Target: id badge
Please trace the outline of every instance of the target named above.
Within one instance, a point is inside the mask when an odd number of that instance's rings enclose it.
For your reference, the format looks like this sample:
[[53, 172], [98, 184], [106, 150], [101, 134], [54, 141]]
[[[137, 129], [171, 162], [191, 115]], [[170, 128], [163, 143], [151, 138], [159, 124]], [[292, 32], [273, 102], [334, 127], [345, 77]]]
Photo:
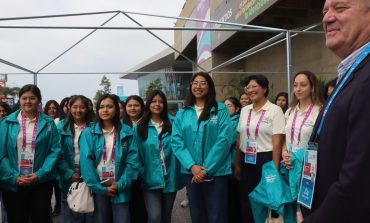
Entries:
[[19, 171], [20, 175], [25, 175], [32, 174], [33, 172], [33, 171], [34, 153], [29, 151], [24, 151], [20, 153]]
[[257, 148], [258, 146], [256, 141], [248, 140], [247, 139], [246, 145], [246, 149], [245, 158], [244, 162], [250, 164], [256, 164], [257, 158]]
[[165, 161], [165, 155], [163, 149], [160, 150], [160, 154], [162, 165], [162, 169], [163, 175], [167, 175], [167, 173]]
[[289, 146], [288, 150], [289, 152], [294, 153], [298, 151], [299, 149], [300, 151], [300, 147], [297, 145], [293, 145]]
[[102, 180], [110, 179], [113, 180], [115, 179], [115, 167], [114, 162], [109, 162], [109, 164], [103, 164], [102, 167]]
[[297, 202], [305, 207], [309, 209], [311, 209], [313, 200], [315, 184], [316, 177], [317, 171], [317, 144], [315, 143], [309, 143], [308, 149], [304, 151], [304, 161], [300, 186]]

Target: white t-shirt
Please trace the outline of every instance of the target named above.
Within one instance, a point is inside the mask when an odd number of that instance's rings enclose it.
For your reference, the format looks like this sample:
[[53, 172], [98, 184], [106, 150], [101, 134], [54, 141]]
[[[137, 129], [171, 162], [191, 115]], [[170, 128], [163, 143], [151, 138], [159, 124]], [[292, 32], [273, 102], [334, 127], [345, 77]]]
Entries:
[[204, 108], [205, 107], [199, 107], [195, 105], [194, 106], [197, 116], [198, 120], [199, 118], [201, 113], [203, 112]]
[[[112, 163], [111, 162], [112, 154], [114, 135], [114, 126], [113, 129], [110, 131], [109, 131], [102, 129], [102, 130], [104, 137], [107, 149], [106, 154], [107, 152], [107, 157], [106, 164]], [[102, 167], [104, 163], [103, 158], [103, 151], [102, 154], [101, 159], [97, 167], [97, 171], [100, 178], [102, 177]]]
[[306, 148], [307, 146], [316, 121], [318, 115], [320, 111], [321, 107], [317, 105], [314, 105], [310, 114], [307, 119], [302, 128], [301, 135], [301, 139], [299, 145], [298, 145], [298, 136], [300, 127], [305, 116], [309, 108], [309, 105], [304, 111], [299, 108], [299, 104], [293, 109], [289, 108], [285, 113], [286, 121], [285, 133], [286, 137], [286, 146], [288, 149], [291, 145], [292, 147], [291, 136], [291, 130], [293, 119], [294, 119], [295, 109], [299, 109], [298, 110], [295, 127], [294, 130], [294, 138], [293, 145], [297, 145], [300, 147], [302, 147]]
[[84, 128], [84, 125], [79, 126], [75, 124], [74, 125], [74, 137], [73, 141], [74, 149], [74, 162], [75, 164], [79, 164], [80, 158], [79, 141], [80, 134], [81, 134]]
[[163, 128], [163, 120], [161, 123], [157, 123], [152, 120], [151, 121], [151, 122], [154, 126], [156, 129], [158, 134], [160, 134]]
[[[237, 129], [240, 135], [240, 147], [241, 151], [245, 153], [247, 137], [247, 124], [248, 116], [251, 109], [252, 111], [251, 115], [250, 128], [249, 127], [250, 134], [250, 140], [256, 140], [258, 145], [257, 152], [268, 152], [273, 150], [272, 139], [272, 135], [279, 134], [285, 134], [285, 118], [281, 108], [277, 105], [273, 104], [268, 100], [263, 107], [257, 112], [253, 111], [253, 104], [245, 106], [241, 111], [240, 116], [238, 127]], [[259, 127], [258, 138], [255, 138], [255, 133], [256, 127], [261, 115], [264, 109], [266, 111]]]

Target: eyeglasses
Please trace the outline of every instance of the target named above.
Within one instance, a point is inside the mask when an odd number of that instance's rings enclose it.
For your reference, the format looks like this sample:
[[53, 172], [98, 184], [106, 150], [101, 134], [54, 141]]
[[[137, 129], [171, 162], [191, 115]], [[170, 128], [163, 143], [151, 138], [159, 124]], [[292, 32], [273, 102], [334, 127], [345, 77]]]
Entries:
[[208, 85], [209, 84], [205, 81], [203, 81], [197, 82], [199, 81], [195, 81], [190, 84], [193, 86], [197, 86], [204, 87]]
[[253, 90], [259, 87], [258, 85], [249, 85], [244, 87], [244, 91], [246, 94], [248, 90]]

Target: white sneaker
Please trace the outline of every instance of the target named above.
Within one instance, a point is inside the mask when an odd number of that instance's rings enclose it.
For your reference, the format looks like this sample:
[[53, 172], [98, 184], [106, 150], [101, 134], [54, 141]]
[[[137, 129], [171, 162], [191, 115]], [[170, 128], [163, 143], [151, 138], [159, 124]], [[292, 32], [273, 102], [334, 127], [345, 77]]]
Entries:
[[187, 199], [183, 200], [180, 204], [181, 204], [181, 207], [186, 208], [184, 207], [188, 207], [189, 203], [189, 200]]

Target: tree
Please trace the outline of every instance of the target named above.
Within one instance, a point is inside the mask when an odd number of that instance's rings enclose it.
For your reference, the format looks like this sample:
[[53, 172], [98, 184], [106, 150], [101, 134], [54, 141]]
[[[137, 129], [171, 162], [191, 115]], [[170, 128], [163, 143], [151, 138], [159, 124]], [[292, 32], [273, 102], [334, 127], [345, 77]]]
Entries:
[[149, 85], [148, 85], [146, 90], [144, 94], [144, 98], [148, 98], [146, 97], [154, 90], [162, 90], [163, 86], [161, 82], [161, 80], [162, 79], [158, 78], [149, 83]]
[[102, 78], [100, 83], [99, 86], [101, 86], [103, 89], [98, 90], [95, 95], [94, 99], [95, 103], [99, 98], [101, 96], [106, 93], [111, 93], [111, 83], [109, 79], [104, 75]]
[[0, 95], [4, 95], [6, 97], [9, 95], [13, 97], [16, 97], [18, 94], [20, 90], [20, 88], [18, 87], [5, 87], [1, 88], [0, 86]]

